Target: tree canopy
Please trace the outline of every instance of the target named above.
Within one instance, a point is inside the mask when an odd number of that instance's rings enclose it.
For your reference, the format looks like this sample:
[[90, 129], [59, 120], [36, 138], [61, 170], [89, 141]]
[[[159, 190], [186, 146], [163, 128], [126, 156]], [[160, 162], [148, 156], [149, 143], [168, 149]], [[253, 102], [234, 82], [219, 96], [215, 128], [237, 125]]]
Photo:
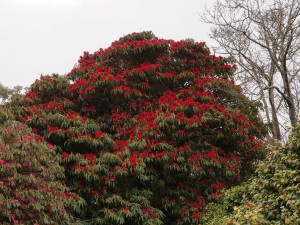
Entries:
[[252, 162], [261, 155], [261, 140], [264, 131], [255, 102], [250, 101], [234, 83], [234, 75], [235, 67], [228, 58], [212, 55], [204, 43], [191, 40], [174, 41], [157, 38], [150, 32], [141, 32], [125, 36], [114, 42], [106, 49], [101, 49], [92, 54], [86, 52], [79, 59], [79, 65], [66, 76], [52, 75], [43, 76], [33, 84], [23, 98], [14, 100], [10, 106], [15, 119], [31, 127], [34, 133], [41, 136], [61, 154], [65, 175], [63, 182], [69, 189], [85, 201], [86, 207], [76, 206], [68, 211], [82, 224], [199, 224], [205, 205], [222, 189], [238, 182], [247, 176], [252, 169]]
[[22, 86], [16, 86], [11, 89], [11, 88], [6, 87], [2, 84], [0, 82], [0, 94], [1, 104], [5, 104], [3, 103], [8, 102], [15, 98], [23, 96], [22, 95], [21, 93], [23, 88]]

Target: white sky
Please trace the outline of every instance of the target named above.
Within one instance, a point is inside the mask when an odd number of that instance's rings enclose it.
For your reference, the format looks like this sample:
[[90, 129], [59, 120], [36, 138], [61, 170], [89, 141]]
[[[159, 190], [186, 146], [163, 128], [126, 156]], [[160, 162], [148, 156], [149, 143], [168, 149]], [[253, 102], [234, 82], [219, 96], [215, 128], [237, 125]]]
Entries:
[[91, 0], [0, 0], [0, 82], [4, 85], [10, 87], [17, 85], [28, 86], [43, 74], [50, 74], [54, 73], [65, 74], [71, 70], [79, 57], [85, 51], [92, 53], [99, 49], [108, 47], [112, 42], [129, 33], [143, 31], [152, 31], [157, 37], [177, 40], [192, 38], [198, 41], [204, 41], [211, 47], [212, 40], [208, 39], [209, 26], [200, 21], [199, 15], [204, 11], [204, 5], [211, 6], [214, 0]]

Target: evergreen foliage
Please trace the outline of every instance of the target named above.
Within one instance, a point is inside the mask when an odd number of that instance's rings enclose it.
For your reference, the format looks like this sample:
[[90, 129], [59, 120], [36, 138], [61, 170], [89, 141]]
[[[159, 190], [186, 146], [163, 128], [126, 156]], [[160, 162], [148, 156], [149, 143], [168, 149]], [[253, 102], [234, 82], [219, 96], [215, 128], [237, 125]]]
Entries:
[[208, 208], [204, 217], [205, 224], [211, 225], [230, 224], [234, 225], [239, 224], [269, 225], [300, 224], [300, 153], [300, 125], [298, 124], [294, 129], [287, 146], [270, 149], [266, 159], [260, 162], [252, 179], [242, 185], [234, 187], [229, 190], [219, 199], [217, 203], [211, 203]]

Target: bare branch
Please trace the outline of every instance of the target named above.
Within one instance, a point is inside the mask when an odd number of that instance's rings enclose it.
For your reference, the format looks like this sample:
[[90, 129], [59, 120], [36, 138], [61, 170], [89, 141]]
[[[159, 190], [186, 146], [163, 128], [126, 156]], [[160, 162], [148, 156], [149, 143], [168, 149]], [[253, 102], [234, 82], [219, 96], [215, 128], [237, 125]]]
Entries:
[[265, 120], [270, 121], [270, 115], [272, 115], [272, 124], [279, 117], [277, 127], [285, 127], [281, 125], [287, 121], [292, 125], [295, 124], [300, 105], [300, 90], [300, 81], [299, 77], [300, 69], [300, 7], [299, 0], [278, 0], [274, 1], [260, 0], [217, 0], [212, 9], [207, 9], [207, 13], [202, 14], [201, 19], [212, 26], [210, 36], [219, 44], [214, 49], [219, 53], [227, 54], [235, 58], [239, 68], [236, 76], [248, 96], [254, 99], [260, 99], [265, 107], [265, 112], [270, 112]]

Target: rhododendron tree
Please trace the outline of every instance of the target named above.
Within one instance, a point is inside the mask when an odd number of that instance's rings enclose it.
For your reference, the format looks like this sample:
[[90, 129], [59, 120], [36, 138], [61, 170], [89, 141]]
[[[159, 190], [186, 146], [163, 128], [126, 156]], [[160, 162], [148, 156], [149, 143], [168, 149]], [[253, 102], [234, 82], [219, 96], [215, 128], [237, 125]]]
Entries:
[[1, 224], [76, 224], [67, 211], [71, 203], [67, 202], [65, 195], [69, 193], [67, 188], [60, 182], [64, 177], [63, 168], [59, 165], [58, 160], [61, 156], [55, 153], [51, 144], [47, 144], [40, 136], [33, 134], [27, 126], [19, 122], [11, 120], [12, 118], [6, 110], [1, 109], [0, 114], [0, 120], [1, 124], [0, 131], [0, 218]]
[[53, 75], [43, 76], [33, 84], [22, 100], [14, 101], [11, 106], [16, 119], [31, 127], [37, 133], [47, 140], [62, 156], [62, 163], [65, 169], [64, 183], [86, 201], [87, 205], [82, 211], [71, 211], [81, 224], [200, 224], [204, 205], [224, 188], [230, 186], [246, 176], [252, 168], [252, 163], [260, 154], [261, 139], [263, 131], [256, 105], [244, 96], [241, 89], [234, 83], [233, 74], [235, 67], [228, 58], [212, 55], [204, 43], [200, 43], [190, 40], [178, 41], [159, 39], [150, 32], [128, 34], [106, 49], [102, 49], [92, 54], [85, 52], [79, 60], [79, 65], [66, 76]]

